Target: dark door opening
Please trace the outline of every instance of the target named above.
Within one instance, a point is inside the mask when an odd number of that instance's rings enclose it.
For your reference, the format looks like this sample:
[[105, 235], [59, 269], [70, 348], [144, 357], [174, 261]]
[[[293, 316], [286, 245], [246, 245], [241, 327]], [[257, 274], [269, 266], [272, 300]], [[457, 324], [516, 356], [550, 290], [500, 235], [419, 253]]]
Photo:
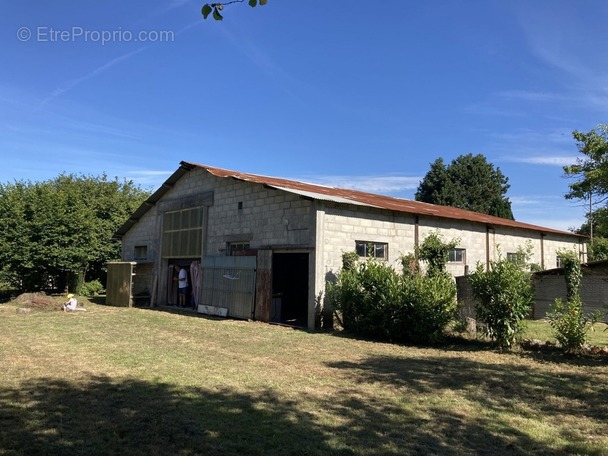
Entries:
[[192, 298], [193, 280], [191, 273], [191, 265], [197, 260], [170, 260], [168, 270], [167, 304], [170, 306], [176, 306], [180, 307], [179, 297], [179, 271], [178, 266], [186, 271], [186, 274], [188, 286], [186, 289], [184, 303], [181, 307], [186, 308], [194, 308], [194, 303]]
[[309, 271], [309, 253], [273, 253], [272, 266], [272, 293], [273, 299], [271, 321], [302, 327], [308, 327], [308, 293]]

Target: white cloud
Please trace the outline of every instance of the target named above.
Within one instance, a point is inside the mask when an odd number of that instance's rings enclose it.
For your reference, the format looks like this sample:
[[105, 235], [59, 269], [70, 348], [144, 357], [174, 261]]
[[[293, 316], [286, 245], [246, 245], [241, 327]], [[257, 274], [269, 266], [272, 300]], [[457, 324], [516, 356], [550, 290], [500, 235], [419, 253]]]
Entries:
[[175, 170], [170, 171], [150, 170], [136, 170], [128, 172], [126, 178], [131, 180], [135, 183], [139, 185], [147, 186], [151, 186], [155, 189], [161, 186], [166, 180]]
[[302, 178], [293, 178], [297, 180], [312, 182], [323, 185], [340, 188], [348, 188], [372, 193], [387, 194], [395, 194], [413, 190], [417, 188], [422, 177], [416, 176], [408, 176], [390, 175], [387, 176], [309, 176]]
[[561, 167], [572, 164], [576, 162], [577, 157], [573, 156], [525, 156], [523, 157], [509, 157], [503, 158], [503, 161], [508, 161], [522, 163], [542, 165], [557, 166]]

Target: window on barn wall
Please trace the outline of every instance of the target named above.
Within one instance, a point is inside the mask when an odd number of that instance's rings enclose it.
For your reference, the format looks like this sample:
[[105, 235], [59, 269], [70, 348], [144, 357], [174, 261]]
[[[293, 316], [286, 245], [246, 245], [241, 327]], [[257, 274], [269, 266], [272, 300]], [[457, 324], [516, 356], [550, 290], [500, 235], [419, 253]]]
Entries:
[[563, 267], [563, 259], [559, 256], [560, 255], [556, 256], [556, 267], [559, 268]]
[[507, 261], [511, 262], [512, 263], [520, 264], [525, 263], [525, 254], [518, 252], [508, 252], [507, 255]]
[[146, 260], [147, 258], [147, 246], [145, 245], [143, 246], [135, 246], [134, 249], [134, 259], [137, 260]]
[[451, 263], [465, 263], [465, 249], [450, 249], [448, 253], [448, 262]]
[[382, 243], [366, 241], [356, 241], [356, 252], [360, 257], [365, 258], [374, 258], [378, 259], [387, 260], [388, 258], [388, 243]]
[[192, 258], [199, 257], [202, 252], [203, 220], [203, 207], [198, 207], [183, 210], [167, 212], [164, 214], [163, 225], [163, 243], [162, 245], [164, 258]]
[[226, 255], [229, 256], [236, 256], [250, 249], [250, 243], [248, 242], [231, 242], [227, 243]]

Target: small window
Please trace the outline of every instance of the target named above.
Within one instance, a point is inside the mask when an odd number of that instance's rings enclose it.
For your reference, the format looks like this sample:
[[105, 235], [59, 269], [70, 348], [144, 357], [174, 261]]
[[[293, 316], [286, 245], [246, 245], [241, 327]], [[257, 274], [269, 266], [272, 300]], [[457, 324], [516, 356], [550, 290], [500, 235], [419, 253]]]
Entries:
[[236, 256], [241, 254], [245, 251], [250, 250], [250, 243], [248, 242], [229, 242], [228, 244], [227, 242], [227, 247], [226, 252], [227, 256]]
[[563, 267], [563, 259], [559, 256], [560, 255], [556, 256], [556, 267], [559, 268]]
[[464, 263], [465, 261], [465, 249], [450, 249], [448, 253], [448, 262], [451, 263]]
[[145, 246], [135, 246], [134, 249], [134, 259], [137, 260], [146, 260], [147, 258], [147, 246], [143, 245]]
[[525, 256], [523, 253], [515, 252], [508, 252], [507, 255], [507, 261], [517, 264], [524, 264], [525, 262]]
[[356, 251], [359, 256], [363, 258], [371, 258], [371, 257], [383, 260], [388, 260], [388, 244], [386, 243], [371, 242], [365, 241], [356, 241]]

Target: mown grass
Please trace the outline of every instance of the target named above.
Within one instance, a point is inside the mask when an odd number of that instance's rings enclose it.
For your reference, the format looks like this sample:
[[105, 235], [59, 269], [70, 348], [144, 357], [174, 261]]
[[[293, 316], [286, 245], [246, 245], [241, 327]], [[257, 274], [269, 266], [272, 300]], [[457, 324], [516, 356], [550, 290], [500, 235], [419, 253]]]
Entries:
[[[547, 320], [537, 320], [533, 321], [526, 321], [526, 327], [523, 332], [522, 337], [544, 341], [555, 342], [556, 340], [552, 328]], [[603, 346], [608, 346], [608, 324], [601, 322], [596, 324], [588, 331], [588, 342], [590, 345]]]
[[481, 342], [459, 343], [436, 347], [410, 347], [358, 340], [333, 334], [314, 333], [266, 324], [209, 318], [153, 310], [115, 308], [87, 303], [88, 312], [64, 314], [58, 311], [37, 311], [22, 315], [13, 304], [0, 305], [0, 454], [77, 454], [350, 455], [440, 454], [445, 455], [608, 454], [608, 384], [607, 358], [572, 357], [529, 351], [499, 353]]

